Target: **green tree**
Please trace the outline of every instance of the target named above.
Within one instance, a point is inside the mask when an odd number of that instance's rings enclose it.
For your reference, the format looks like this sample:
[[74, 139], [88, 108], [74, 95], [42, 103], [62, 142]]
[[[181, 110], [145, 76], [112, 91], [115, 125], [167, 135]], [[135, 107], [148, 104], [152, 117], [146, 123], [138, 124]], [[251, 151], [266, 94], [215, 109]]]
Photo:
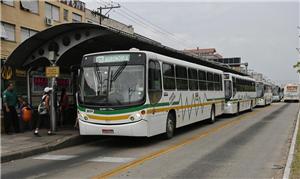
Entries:
[[300, 72], [300, 61], [299, 61], [294, 65], [292, 66], [296, 69], [299, 74]]

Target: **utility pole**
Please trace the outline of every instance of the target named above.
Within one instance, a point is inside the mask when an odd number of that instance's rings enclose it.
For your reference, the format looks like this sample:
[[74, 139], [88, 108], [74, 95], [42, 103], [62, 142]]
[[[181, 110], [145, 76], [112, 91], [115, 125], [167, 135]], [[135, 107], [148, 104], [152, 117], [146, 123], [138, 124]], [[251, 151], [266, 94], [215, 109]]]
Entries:
[[[93, 11], [94, 14], [99, 16], [99, 23], [101, 26], [102, 22], [102, 16], [106, 17], [106, 16], [111, 10], [115, 8], [119, 8], [121, 7], [119, 3], [118, 5], [114, 5], [106, 6], [106, 5], [103, 7], [99, 6], [101, 7], [97, 8], [97, 11]], [[108, 10], [103, 16], [102, 14], [102, 10]]]

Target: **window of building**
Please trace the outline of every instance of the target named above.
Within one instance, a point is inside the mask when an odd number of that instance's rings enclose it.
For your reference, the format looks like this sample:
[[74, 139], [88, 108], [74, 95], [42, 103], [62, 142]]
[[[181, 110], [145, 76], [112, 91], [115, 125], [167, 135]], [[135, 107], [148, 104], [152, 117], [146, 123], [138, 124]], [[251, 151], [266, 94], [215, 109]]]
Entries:
[[15, 41], [15, 25], [10, 24], [3, 22], [1, 22], [1, 39], [7, 40], [10, 41]]
[[184, 67], [176, 65], [176, 85], [178, 90], [188, 90], [188, 84], [187, 75], [187, 71], [186, 67]]
[[38, 32], [39, 31], [37, 31], [30, 29], [22, 27], [21, 28], [21, 42], [25, 41], [25, 40], [34, 35]]
[[78, 14], [74, 13], [72, 13], [72, 21], [75, 22], [82, 22], [82, 16]]
[[192, 90], [198, 90], [198, 76], [197, 71], [198, 70], [189, 68], [188, 71], [189, 85], [189, 89]]
[[163, 79], [164, 89], [167, 90], [174, 90], [176, 88], [175, 81], [175, 74], [174, 65], [170, 64], [163, 63]]
[[11, 6], [14, 6], [14, 1], [12, 0], [1, 0], [1, 3]]
[[48, 3], [45, 3], [45, 13], [46, 17], [54, 20], [59, 21], [59, 7], [52, 5]]
[[37, 0], [21, 0], [20, 3], [20, 5], [21, 9], [34, 13], [38, 13], [39, 1]]
[[63, 20], [68, 21], [68, 15], [69, 11], [65, 9], [64, 10], [64, 14], [63, 12], [64, 18], [65, 19]]

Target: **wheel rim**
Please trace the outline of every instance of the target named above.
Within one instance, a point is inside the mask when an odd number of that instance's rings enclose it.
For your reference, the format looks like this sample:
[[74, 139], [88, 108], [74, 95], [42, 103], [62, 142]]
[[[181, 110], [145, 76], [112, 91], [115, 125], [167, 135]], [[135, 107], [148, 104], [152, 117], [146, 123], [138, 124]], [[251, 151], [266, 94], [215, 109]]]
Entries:
[[168, 126], [167, 127], [169, 135], [170, 134], [172, 134], [174, 129], [173, 128], [173, 122], [169, 117], [168, 122]]
[[212, 111], [211, 119], [214, 123], [215, 119], [215, 113], [213, 109]]

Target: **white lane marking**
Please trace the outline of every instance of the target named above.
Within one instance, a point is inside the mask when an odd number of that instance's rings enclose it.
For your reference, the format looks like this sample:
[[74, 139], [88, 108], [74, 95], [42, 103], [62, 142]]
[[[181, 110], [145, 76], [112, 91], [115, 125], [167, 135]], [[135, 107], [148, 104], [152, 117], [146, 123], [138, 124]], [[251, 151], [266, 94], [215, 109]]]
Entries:
[[74, 155], [58, 155], [44, 154], [46, 155], [41, 155], [33, 158], [33, 159], [42, 160], [67, 160], [78, 156]]
[[91, 159], [87, 161], [94, 162], [101, 162], [116, 163], [124, 163], [129, 162], [135, 159], [136, 158], [129, 158], [113, 157], [99, 157], [92, 159]]
[[297, 135], [299, 125], [300, 115], [300, 110], [299, 108], [298, 117], [297, 115], [297, 120], [293, 135], [291, 144], [288, 156], [287, 162], [284, 170], [283, 179], [288, 179], [290, 176], [291, 165], [294, 157], [295, 148]]

